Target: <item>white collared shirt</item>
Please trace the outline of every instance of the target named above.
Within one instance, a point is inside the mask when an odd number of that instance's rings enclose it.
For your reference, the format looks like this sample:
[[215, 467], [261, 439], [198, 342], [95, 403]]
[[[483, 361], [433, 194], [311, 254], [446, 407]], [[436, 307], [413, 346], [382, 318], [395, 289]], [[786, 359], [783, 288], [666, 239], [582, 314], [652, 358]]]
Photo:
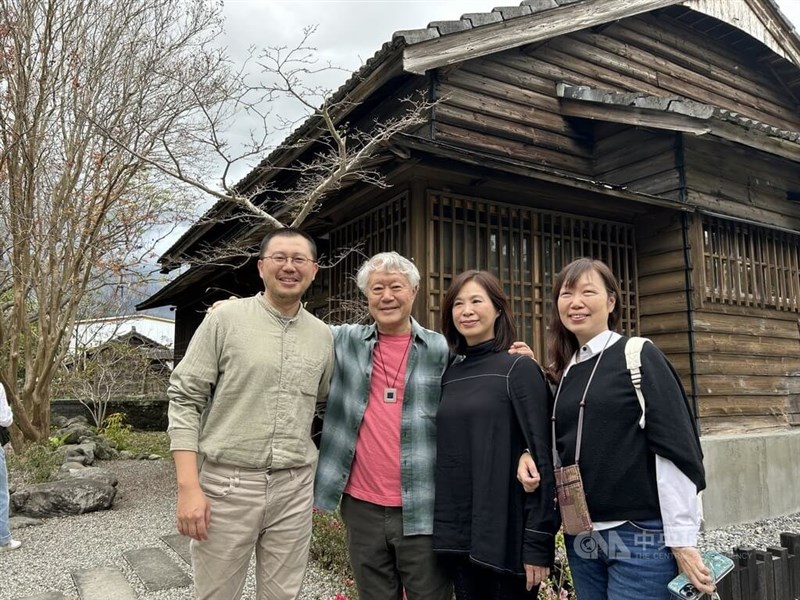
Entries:
[[[671, 461], [655, 454], [655, 460], [657, 487], [664, 530], [664, 543], [668, 547], [696, 546], [701, 517], [695, 484]], [[583, 362], [600, 353], [603, 349], [616, 343], [622, 336], [614, 331], [606, 330], [593, 338], [581, 347], [571, 359], [564, 372], [564, 377], [571, 366], [579, 362]], [[622, 525], [627, 521], [606, 521], [592, 523], [595, 530], [604, 530]]]
[[5, 427], [9, 427], [13, 422], [13, 416], [7, 401], [6, 393], [3, 385], [0, 383], [0, 426]]

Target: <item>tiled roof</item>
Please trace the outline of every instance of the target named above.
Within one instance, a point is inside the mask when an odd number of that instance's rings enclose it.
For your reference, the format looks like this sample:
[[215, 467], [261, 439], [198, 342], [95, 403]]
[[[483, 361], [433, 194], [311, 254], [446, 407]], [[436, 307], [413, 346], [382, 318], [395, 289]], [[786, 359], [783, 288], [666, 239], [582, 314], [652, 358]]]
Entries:
[[561, 6], [578, 2], [583, 0], [524, 0], [519, 6], [501, 7], [496, 7], [489, 13], [468, 13], [461, 16], [460, 20], [444, 21], [436, 21], [429, 23], [426, 28], [396, 31], [393, 35], [393, 41], [402, 40], [407, 46], [482, 26], [509, 20], [541, 12]]
[[784, 130], [751, 118], [743, 116], [736, 112], [676, 96], [656, 96], [643, 93], [622, 93], [585, 86], [576, 86], [563, 83], [557, 85], [557, 94], [564, 98], [611, 105], [623, 106], [674, 113], [703, 120], [714, 119], [729, 122], [744, 128], [760, 132], [769, 136], [796, 143], [800, 142], [800, 132]]

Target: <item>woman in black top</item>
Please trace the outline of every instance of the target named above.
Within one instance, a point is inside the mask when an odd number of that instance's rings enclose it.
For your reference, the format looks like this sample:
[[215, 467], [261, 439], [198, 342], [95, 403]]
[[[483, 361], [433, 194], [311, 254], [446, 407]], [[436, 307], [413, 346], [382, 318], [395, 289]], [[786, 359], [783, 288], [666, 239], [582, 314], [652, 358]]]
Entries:
[[[554, 537], [557, 527], [548, 429], [549, 389], [537, 363], [525, 356], [509, 355], [506, 350], [515, 338], [515, 328], [508, 300], [495, 276], [483, 271], [467, 271], [456, 278], [448, 290], [442, 308], [442, 330], [452, 350], [465, 357], [448, 368], [442, 379], [442, 399], [437, 415], [437, 456], [433, 543], [451, 569], [457, 600], [535, 599], [539, 584], [548, 575], [554, 552]], [[518, 457], [528, 449], [539, 468], [541, 482], [538, 491], [527, 495], [515, 478]]]
[[[699, 437], [679, 379], [662, 353], [650, 342], [641, 349], [641, 385], [644, 401], [644, 415], [626, 363], [625, 348], [627, 339], [614, 331], [619, 325], [621, 313], [621, 292], [617, 279], [604, 263], [584, 257], [567, 265], [555, 278], [549, 333], [550, 374], [559, 387], [555, 399], [555, 443], [561, 465], [579, 465], [593, 531], [564, 538], [574, 583], [579, 600], [654, 600], [670, 598], [666, 585], [681, 569], [703, 593], [714, 590], [710, 575], [695, 547], [699, 520], [695, 496], [705, 485]], [[580, 439], [580, 458], [575, 457]]]

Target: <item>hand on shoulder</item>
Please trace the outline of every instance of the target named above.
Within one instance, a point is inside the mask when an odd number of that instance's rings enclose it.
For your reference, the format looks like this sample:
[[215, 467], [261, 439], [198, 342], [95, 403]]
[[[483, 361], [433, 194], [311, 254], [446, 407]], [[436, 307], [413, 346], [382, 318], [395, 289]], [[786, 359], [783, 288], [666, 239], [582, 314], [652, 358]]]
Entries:
[[212, 313], [216, 309], [223, 305], [227, 302], [238, 299], [238, 297], [233, 295], [229, 297], [230, 298], [215, 301], [213, 304], [206, 309], [206, 313]]
[[522, 341], [514, 341], [511, 345], [508, 351], [509, 354], [514, 355], [520, 355], [527, 356], [536, 361], [535, 353], [533, 351], [528, 345], [528, 344]]

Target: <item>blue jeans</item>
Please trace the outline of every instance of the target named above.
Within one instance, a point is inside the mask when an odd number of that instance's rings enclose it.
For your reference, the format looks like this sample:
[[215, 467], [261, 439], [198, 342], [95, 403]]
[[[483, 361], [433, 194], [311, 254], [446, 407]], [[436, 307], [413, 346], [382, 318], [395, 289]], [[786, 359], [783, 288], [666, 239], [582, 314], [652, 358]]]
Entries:
[[666, 585], [677, 575], [677, 564], [669, 548], [664, 545], [663, 526], [660, 518], [645, 521], [627, 522], [614, 528], [573, 536], [565, 536], [567, 555], [578, 599], [583, 600], [670, 600]]
[[8, 477], [4, 453], [2, 446], [0, 446], [0, 546], [6, 545], [11, 541], [11, 536], [8, 524], [9, 512], [9, 508]]

